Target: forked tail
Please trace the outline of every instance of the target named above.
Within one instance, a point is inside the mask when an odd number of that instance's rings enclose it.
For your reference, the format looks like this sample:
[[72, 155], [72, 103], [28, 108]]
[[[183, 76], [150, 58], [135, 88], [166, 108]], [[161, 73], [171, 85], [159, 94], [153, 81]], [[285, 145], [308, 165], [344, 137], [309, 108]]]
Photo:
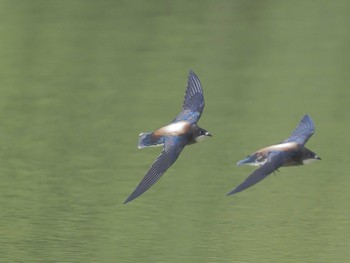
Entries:
[[147, 133], [142, 133], [139, 135], [139, 139], [138, 148], [140, 149], [146, 147], [153, 147], [162, 146], [164, 143], [164, 138], [162, 137], [151, 136], [154, 134], [151, 132]]

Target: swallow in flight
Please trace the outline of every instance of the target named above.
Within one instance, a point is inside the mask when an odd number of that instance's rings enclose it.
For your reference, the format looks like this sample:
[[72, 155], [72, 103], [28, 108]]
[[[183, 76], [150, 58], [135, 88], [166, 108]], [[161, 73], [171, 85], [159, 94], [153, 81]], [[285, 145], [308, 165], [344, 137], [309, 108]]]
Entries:
[[176, 160], [186, 145], [194, 144], [201, 141], [207, 137], [212, 135], [206, 130], [198, 126], [197, 123], [202, 113], [205, 104], [203, 94], [203, 92], [200, 81], [194, 72], [190, 71], [185, 95], [182, 110], [170, 124], [160, 128], [153, 132], [143, 133], [139, 134], [139, 139], [138, 148], [161, 146], [163, 146], [163, 149], [161, 153], [154, 162], [139, 184], [125, 201], [124, 204], [129, 202], [141, 195], [160, 179], [160, 178]]
[[314, 123], [310, 116], [305, 115], [301, 120], [297, 128], [292, 133], [290, 137], [278, 144], [261, 149], [242, 160], [237, 163], [238, 166], [245, 164], [259, 167], [253, 173], [248, 176], [244, 182], [243, 182], [226, 195], [231, 195], [242, 191], [252, 186], [262, 180], [270, 174], [278, 170], [280, 167], [301, 165], [310, 163], [316, 160], [321, 160], [321, 158], [315, 153], [304, 146], [308, 140], [314, 133]]

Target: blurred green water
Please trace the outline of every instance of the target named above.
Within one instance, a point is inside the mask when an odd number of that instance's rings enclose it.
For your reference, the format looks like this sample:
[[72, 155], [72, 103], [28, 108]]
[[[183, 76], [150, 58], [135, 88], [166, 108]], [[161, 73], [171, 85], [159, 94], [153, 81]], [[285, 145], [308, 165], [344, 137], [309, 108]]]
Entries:
[[[350, 4], [346, 1], [186, 1], [17, 1], [0, 1], [0, 121], [0, 208], [0, 258], [2, 262], [348, 262], [350, 236], [348, 200], [349, 178], [347, 172], [349, 101], [350, 37], [348, 33]], [[206, 107], [199, 124], [215, 135], [210, 140], [186, 148], [176, 163], [152, 189], [128, 205], [121, 204], [135, 187], [159, 152], [160, 148], [137, 150], [138, 133], [153, 130], [171, 121], [180, 110], [189, 69], [193, 69], [201, 79], [205, 93]], [[286, 138], [305, 113], [310, 113], [316, 124], [316, 132], [307, 145], [324, 159], [309, 166], [284, 169], [276, 176], [271, 176], [256, 186], [235, 196], [225, 197], [226, 193], [243, 180], [253, 170], [248, 167], [236, 167], [235, 163], [250, 152]]]

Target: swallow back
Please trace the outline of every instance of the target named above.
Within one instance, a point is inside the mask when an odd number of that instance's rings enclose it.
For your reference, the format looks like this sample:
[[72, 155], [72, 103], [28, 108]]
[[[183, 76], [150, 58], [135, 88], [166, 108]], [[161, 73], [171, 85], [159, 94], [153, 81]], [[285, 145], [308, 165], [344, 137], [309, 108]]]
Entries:
[[159, 136], [174, 136], [181, 135], [189, 131], [191, 126], [191, 124], [185, 121], [180, 121], [178, 122], [172, 123], [166, 126], [161, 128], [154, 132], [154, 135]]
[[298, 148], [298, 144], [297, 144], [293, 142], [286, 142], [288, 143], [283, 143], [266, 147], [258, 151], [267, 151], [278, 150], [282, 151], [285, 150], [296, 149]]

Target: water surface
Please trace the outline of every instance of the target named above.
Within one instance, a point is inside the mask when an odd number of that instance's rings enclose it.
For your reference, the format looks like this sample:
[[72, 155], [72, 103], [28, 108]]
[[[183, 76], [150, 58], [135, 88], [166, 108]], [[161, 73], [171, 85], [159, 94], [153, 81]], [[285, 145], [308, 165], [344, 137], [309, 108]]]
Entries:
[[[350, 257], [349, 190], [350, 181], [347, 170], [349, 118], [349, 100], [350, 38], [348, 33], [350, 4], [345, 1], [297, 1], [164, 1], [105, 1], [101, 3], [93, 1], [1, 1], [0, 6], [1, 25], [0, 58], [0, 206], [0, 257], [2, 262], [348, 262]], [[181, 108], [189, 69], [194, 70], [202, 81], [207, 104], [199, 124], [215, 135], [209, 140], [186, 148], [177, 161], [157, 184], [141, 197], [126, 205], [121, 204], [139, 182], [161, 148], [137, 150], [138, 133], [153, 130], [171, 121]], [[235, 163], [252, 151], [287, 138], [305, 113], [310, 114], [316, 123], [316, 132], [307, 145], [324, 159], [306, 167], [283, 168], [280, 173], [237, 195], [224, 196], [252, 171], [252, 167], [236, 167]]]

